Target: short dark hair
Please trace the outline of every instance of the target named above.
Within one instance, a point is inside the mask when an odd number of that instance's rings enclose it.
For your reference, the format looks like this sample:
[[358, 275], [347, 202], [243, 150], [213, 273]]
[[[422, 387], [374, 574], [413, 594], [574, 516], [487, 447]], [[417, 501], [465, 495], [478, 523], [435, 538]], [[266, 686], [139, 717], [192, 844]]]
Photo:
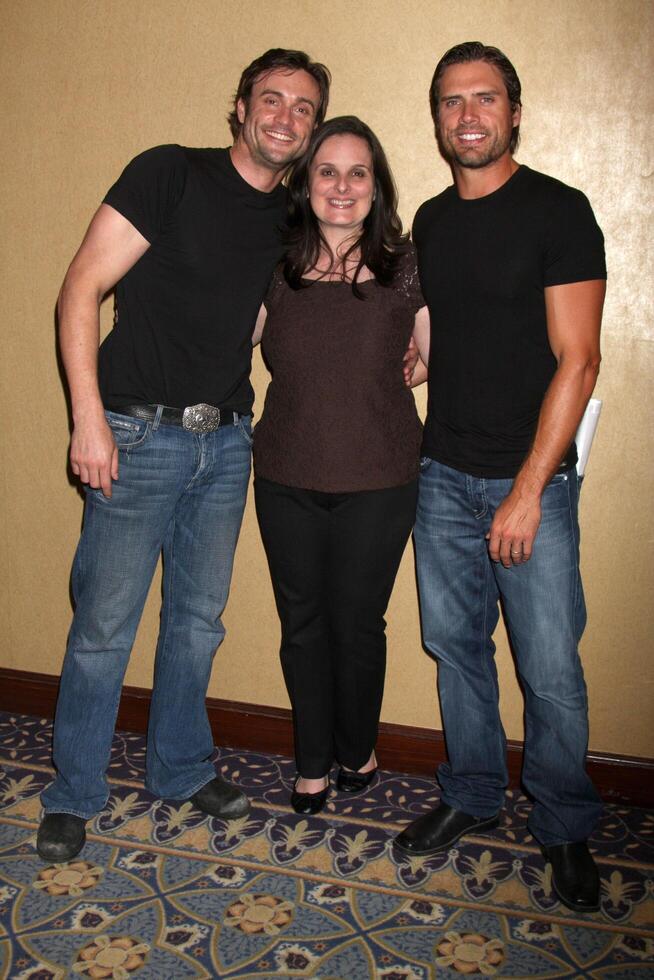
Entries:
[[[439, 90], [441, 78], [446, 68], [452, 65], [477, 61], [484, 61], [494, 66], [502, 76], [512, 111], [521, 106], [521, 84], [515, 68], [505, 54], [497, 48], [477, 41], [470, 41], [456, 45], [448, 50], [437, 64], [430, 88], [430, 104], [432, 116], [438, 135], [439, 129], [438, 115], [439, 107]], [[510, 144], [510, 153], [515, 152], [519, 142], [519, 124], [513, 127]]]
[[237, 104], [241, 99], [247, 106], [254, 84], [262, 75], [278, 70], [297, 71], [301, 70], [307, 72], [317, 83], [320, 93], [320, 100], [316, 112], [316, 124], [319, 125], [324, 119], [328, 104], [331, 76], [329, 70], [321, 63], [313, 62], [305, 52], [279, 48], [271, 48], [244, 69], [233, 101], [233, 107], [227, 118], [233, 138], [237, 138], [242, 127], [237, 114]]
[[357, 287], [358, 275], [364, 266], [370, 269], [380, 285], [389, 285], [394, 277], [401, 257], [408, 249], [408, 235], [403, 234], [401, 220], [397, 212], [398, 198], [396, 186], [384, 151], [378, 138], [367, 125], [355, 116], [341, 116], [330, 119], [314, 132], [308, 151], [292, 168], [288, 183], [289, 207], [286, 237], [287, 251], [284, 264], [284, 275], [292, 288], [300, 288], [304, 274], [316, 266], [322, 247], [331, 250], [321, 233], [317, 219], [311, 207], [308, 194], [311, 163], [320, 147], [330, 136], [353, 135], [365, 140], [371, 150], [374, 185], [374, 194], [371, 209], [363, 223], [362, 237], [352, 244], [343, 258], [343, 263], [351, 253], [360, 248], [361, 256], [353, 278], [353, 293], [361, 299], [363, 294]]

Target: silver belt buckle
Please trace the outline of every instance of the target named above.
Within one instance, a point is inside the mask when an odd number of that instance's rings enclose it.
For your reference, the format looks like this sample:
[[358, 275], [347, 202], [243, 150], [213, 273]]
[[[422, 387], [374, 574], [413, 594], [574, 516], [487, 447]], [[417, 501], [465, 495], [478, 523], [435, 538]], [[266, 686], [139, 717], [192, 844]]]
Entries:
[[204, 433], [216, 431], [220, 424], [220, 409], [205, 403], [200, 403], [196, 405], [186, 407], [183, 412], [182, 422], [182, 426], [185, 430], [197, 433]]

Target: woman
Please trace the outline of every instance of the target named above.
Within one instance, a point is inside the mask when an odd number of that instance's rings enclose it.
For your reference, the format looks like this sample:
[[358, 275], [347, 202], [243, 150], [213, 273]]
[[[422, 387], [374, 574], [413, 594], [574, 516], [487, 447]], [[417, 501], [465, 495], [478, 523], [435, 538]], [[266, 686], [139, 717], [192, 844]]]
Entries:
[[403, 382], [402, 361], [412, 333], [425, 363], [428, 355], [428, 318], [418, 281], [414, 252], [400, 226], [395, 186], [381, 145], [371, 130], [354, 116], [333, 118], [315, 134], [308, 153], [291, 175], [288, 250], [283, 267], [276, 271], [258, 322], [254, 342], [263, 334], [263, 354], [272, 374], [263, 413], [254, 435], [255, 495], [257, 512], [282, 627], [281, 662], [293, 710], [298, 775], [290, 801], [298, 813], [317, 813], [325, 804], [334, 757], [340, 764], [337, 788], [356, 793], [370, 784], [376, 771], [375, 747], [385, 673], [385, 612], [402, 555], [415, 518], [421, 426], [412, 395]]

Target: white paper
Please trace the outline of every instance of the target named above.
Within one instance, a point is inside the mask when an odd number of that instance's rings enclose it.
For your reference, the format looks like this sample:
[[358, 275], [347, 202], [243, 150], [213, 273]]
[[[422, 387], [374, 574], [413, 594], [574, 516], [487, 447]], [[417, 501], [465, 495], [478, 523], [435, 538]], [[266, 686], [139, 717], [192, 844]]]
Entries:
[[602, 406], [602, 401], [599, 399], [591, 398], [588, 404], [576, 434], [575, 439], [578, 457], [577, 468], [577, 472], [580, 477], [584, 475]]

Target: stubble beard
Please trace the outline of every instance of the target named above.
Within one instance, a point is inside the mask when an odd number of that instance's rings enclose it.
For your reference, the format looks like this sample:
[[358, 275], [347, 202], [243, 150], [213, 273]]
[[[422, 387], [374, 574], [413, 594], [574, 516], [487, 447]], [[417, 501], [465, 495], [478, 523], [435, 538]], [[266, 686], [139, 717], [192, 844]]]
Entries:
[[247, 120], [244, 121], [242, 133], [242, 138], [254, 162], [276, 173], [287, 170], [302, 154], [295, 141], [288, 144], [286, 155], [281, 155], [282, 148], [280, 144], [280, 157], [273, 152], [269, 152], [259, 139], [256, 130], [247, 131]]
[[448, 139], [443, 137], [442, 132], [438, 128], [437, 135], [441, 152], [449, 164], [455, 164], [466, 169], [481, 169], [499, 160], [510, 149], [511, 133], [504, 138], [497, 133], [482, 151], [471, 148], [468, 153], [460, 153], [454, 143]]

